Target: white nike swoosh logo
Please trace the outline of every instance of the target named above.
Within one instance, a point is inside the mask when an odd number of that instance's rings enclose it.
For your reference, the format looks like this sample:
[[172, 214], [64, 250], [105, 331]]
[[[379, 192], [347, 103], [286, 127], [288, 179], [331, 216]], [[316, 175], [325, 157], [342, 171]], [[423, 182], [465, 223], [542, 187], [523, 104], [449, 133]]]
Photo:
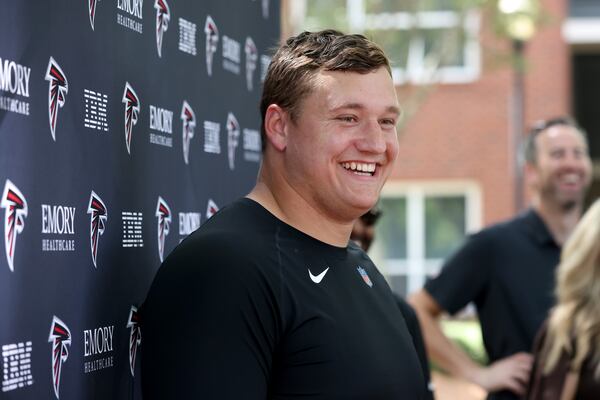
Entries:
[[320, 283], [328, 271], [329, 269], [329, 267], [326, 268], [326, 269], [316, 276], [312, 274], [312, 273], [309, 268], [309, 275], [311, 279], [314, 283]]

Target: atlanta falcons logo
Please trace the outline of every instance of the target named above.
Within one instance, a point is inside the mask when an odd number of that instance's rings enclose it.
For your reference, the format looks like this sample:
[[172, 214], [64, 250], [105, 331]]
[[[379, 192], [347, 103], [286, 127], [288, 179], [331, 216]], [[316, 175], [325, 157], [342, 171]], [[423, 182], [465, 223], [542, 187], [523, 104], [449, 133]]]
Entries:
[[255, 44], [251, 37], [247, 37], [245, 44], [246, 66], [246, 73], [247, 89], [252, 92], [253, 88], [253, 75], [256, 68], [257, 61], [258, 57], [258, 52]]
[[205, 23], [206, 47], [206, 59], [208, 75], [211, 76], [212, 74], [212, 70], [213, 56], [217, 49], [219, 38], [219, 33], [216, 25], [210, 15], [208, 15]]
[[138, 96], [128, 82], [126, 83], [123, 96], [122, 101], [125, 105], [125, 138], [127, 150], [128, 154], [130, 154], [130, 148], [132, 133], [133, 126], [137, 123], [140, 110], [140, 102]]
[[170, 18], [170, 11], [169, 6], [165, 0], [155, 0], [154, 8], [156, 9], [156, 37], [157, 49], [159, 57], [161, 57], [161, 52], [163, 35], [165, 31], [167, 31]]
[[163, 261], [164, 249], [165, 238], [169, 233], [169, 225], [172, 219], [171, 215], [171, 211], [168, 205], [164, 199], [159, 196], [155, 215], [158, 220], [158, 245], [159, 257], [161, 262]]
[[99, 236], [102, 235], [105, 229], [105, 222], [107, 219], [107, 210], [105, 205], [99, 196], [92, 190], [90, 197], [87, 213], [91, 215], [90, 220], [90, 244], [93, 263], [95, 268], [97, 268], [97, 253]]
[[5, 185], [0, 205], [1, 207], [6, 209], [5, 213], [4, 236], [5, 250], [8, 264], [11, 271], [14, 271], [14, 260], [15, 246], [17, 235], [23, 231], [24, 227], [24, 220], [28, 213], [28, 209], [26, 199], [20, 191], [11, 181], [7, 179]]
[[230, 112], [228, 116], [226, 125], [228, 133], [228, 156], [229, 166], [232, 171], [235, 167], [235, 151], [238, 145], [240, 132], [239, 124], [234, 114]]
[[189, 163], [189, 149], [190, 141], [194, 136], [194, 129], [196, 125], [196, 119], [194, 111], [186, 100], [184, 99], [181, 114], [182, 123], [183, 147], [183, 153], [185, 165]]
[[48, 102], [49, 108], [49, 120], [52, 137], [54, 141], [56, 140], [55, 136], [58, 108], [62, 108], [65, 102], [67, 91], [68, 93], [68, 83], [64, 73], [60, 67], [52, 57], [50, 57], [45, 79], [49, 82]]
[[59, 388], [62, 364], [68, 359], [68, 350], [67, 345], [71, 346], [71, 335], [68, 328], [58, 317], [54, 316], [51, 326], [48, 340], [52, 345], [52, 371], [54, 391], [57, 399], [59, 398]]
[[140, 319], [137, 308], [132, 304], [128, 320], [127, 327], [130, 328], [129, 355], [130, 369], [132, 377], [134, 376], [135, 364], [136, 356], [138, 347], [141, 345], [141, 330], [139, 326]]
[[96, 10], [97, 1], [100, 1], [98, 0], [88, 0], [88, 6], [90, 22], [91, 24], [92, 30], [94, 30], [94, 25]]
[[207, 220], [211, 218], [219, 209], [216, 203], [211, 199], [209, 199], [207, 205], [206, 218]]

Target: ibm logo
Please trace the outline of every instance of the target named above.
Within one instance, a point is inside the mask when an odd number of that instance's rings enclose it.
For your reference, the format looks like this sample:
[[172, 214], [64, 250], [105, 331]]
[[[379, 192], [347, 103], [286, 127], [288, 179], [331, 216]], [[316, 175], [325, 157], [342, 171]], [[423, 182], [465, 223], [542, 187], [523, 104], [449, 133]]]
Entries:
[[195, 56], [197, 52], [196, 45], [196, 29], [197, 31], [196, 24], [179, 17], [179, 50], [181, 51]]
[[3, 368], [2, 387], [2, 392], [6, 392], [32, 385], [33, 383], [33, 378], [31, 370], [31, 364], [32, 342], [30, 341], [24, 343], [2, 345]]
[[84, 89], [85, 109], [84, 127], [94, 129], [105, 131], [108, 131], [107, 109], [108, 97], [107, 95], [96, 92], [86, 89]]

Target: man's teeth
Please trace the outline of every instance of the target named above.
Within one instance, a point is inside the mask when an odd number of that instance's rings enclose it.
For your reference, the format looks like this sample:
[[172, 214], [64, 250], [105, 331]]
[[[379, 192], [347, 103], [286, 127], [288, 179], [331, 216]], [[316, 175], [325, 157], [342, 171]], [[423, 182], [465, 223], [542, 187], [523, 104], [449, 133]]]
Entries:
[[347, 163], [343, 163], [343, 167], [348, 170], [366, 173], [372, 174], [375, 170], [376, 168], [376, 164], [374, 163], [365, 163], [349, 162], [345, 162]]
[[568, 184], [578, 183], [579, 178], [577, 174], [566, 174], [568, 175], [564, 175], [562, 181]]

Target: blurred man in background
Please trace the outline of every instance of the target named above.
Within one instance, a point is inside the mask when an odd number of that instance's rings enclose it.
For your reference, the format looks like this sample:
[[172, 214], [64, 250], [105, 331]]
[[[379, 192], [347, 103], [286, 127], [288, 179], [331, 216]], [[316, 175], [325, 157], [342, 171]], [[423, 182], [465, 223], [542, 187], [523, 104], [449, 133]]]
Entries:
[[[554, 272], [559, 261], [560, 249], [581, 216], [585, 194], [591, 182], [591, 165], [585, 133], [571, 119], [562, 117], [541, 122], [534, 127], [526, 138], [525, 153], [525, 174], [532, 193], [532, 208], [512, 219], [486, 229], [470, 237], [458, 251], [446, 261], [439, 276], [428, 282], [422, 290], [411, 296], [409, 300], [417, 312], [424, 332], [428, 352], [435, 362], [445, 370], [475, 383], [489, 392], [489, 399], [516, 399], [524, 393], [532, 365], [531, 349], [535, 335], [553, 303]], [[454, 314], [471, 302], [475, 303], [481, 325], [484, 343], [491, 365], [483, 367], [475, 363], [443, 334], [437, 321], [443, 312]]]

